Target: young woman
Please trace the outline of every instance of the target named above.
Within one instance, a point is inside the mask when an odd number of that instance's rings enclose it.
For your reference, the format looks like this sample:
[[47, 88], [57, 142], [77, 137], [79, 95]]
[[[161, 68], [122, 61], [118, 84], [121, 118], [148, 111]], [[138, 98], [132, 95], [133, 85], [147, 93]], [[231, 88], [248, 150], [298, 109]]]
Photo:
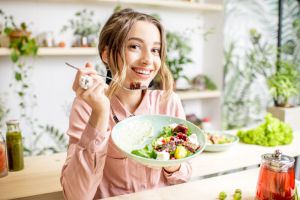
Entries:
[[[179, 97], [172, 92], [173, 80], [165, 63], [166, 55], [166, 45], [165, 32], [160, 22], [151, 16], [128, 9], [125, 9], [112, 15], [105, 24], [101, 32], [98, 46], [100, 57], [112, 74], [114, 81], [107, 85], [102, 78], [96, 75], [96, 71], [88, 64], [77, 72], [73, 87], [76, 94], [71, 113], [68, 134], [70, 138], [66, 161], [61, 173], [61, 182], [65, 198], [85, 200], [112, 196], [135, 192], [148, 189], [185, 182], [190, 178], [191, 172], [190, 163], [185, 163], [178, 166], [167, 167], [160, 169], [155, 169], [144, 166], [126, 157], [117, 150], [110, 137], [111, 130], [118, 122], [132, 115], [149, 114], [159, 114], [185, 118], [185, 115]], [[163, 90], [126, 90], [121, 85], [129, 88], [130, 84], [138, 82], [142, 85], [149, 85], [156, 75], [160, 75]], [[88, 75], [93, 78], [93, 85], [87, 89], [81, 88], [79, 82], [82, 75]]]

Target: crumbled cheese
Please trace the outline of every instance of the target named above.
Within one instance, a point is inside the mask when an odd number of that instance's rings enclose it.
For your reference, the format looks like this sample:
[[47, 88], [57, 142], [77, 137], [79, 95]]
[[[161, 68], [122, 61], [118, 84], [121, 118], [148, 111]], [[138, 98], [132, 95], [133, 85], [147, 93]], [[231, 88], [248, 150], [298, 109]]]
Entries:
[[199, 145], [198, 139], [196, 134], [194, 133], [192, 134], [188, 137], [191, 143], [198, 145]]
[[158, 138], [155, 144], [155, 146], [163, 145], [163, 142], [162, 142], [164, 138], [163, 137], [159, 137], [161, 138]]
[[164, 161], [169, 160], [170, 156], [170, 154], [168, 152], [164, 151], [160, 152], [156, 152], [157, 154], [156, 160], [157, 158], [157, 160], [161, 160]]
[[173, 129], [177, 127], [175, 126], [179, 125], [176, 123], [172, 123], [174, 124], [170, 124], [169, 127]]

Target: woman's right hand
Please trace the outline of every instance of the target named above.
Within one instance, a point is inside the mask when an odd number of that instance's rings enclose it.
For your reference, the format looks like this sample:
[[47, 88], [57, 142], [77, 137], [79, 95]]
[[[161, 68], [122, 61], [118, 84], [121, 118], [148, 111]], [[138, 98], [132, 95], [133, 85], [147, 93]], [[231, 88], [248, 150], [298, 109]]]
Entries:
[[[82, 99], [92, 108], [92, 112], [89, 123], [95, 128], [101, 129], [102, 131], [106, 131], [110, 110], [110, 102], [107, 96], [106, 95], [106, 91], [108, 87], [108, 86], [103, 79], [99, 76], [98, 76], [96, 71], [88, 62], [85, 67], [86, 68], [82, 68], [77, 72], [76, 77], [73, 84], [73, 89], [76, 93], [76, 96]], [[87, 75], [93, 78], [93, 84], [90, 88], [86, 89], [81, 88], [79, 84], [81, 75], [82, 76], [86, 76]]]

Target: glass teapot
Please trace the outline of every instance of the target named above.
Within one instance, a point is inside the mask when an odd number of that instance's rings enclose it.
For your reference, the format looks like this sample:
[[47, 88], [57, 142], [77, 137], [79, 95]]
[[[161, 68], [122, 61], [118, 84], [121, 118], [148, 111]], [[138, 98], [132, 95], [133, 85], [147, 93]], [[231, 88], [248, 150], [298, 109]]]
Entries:
[[283, 155], [280, 150], [276, 150], [274, 154], [266, 154], [262, 155], [262, 158], [257, 186], [256, 196], [256, 200], [270, 200], [268, 199], [277, 200], [293, 200], [295, 196], [295, 172], [294, 165], [295, 159], [289, 156]]

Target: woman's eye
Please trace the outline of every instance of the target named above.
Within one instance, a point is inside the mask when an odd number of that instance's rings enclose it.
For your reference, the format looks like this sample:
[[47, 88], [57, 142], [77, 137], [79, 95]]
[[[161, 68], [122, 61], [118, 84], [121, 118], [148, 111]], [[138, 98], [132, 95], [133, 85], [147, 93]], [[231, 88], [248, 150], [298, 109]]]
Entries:
[[134, 45], [129, 45], [129, 48], [132, 49], [138, 49], [139, 47], [139, 45], [138, 45], [132, 44]]
[[152, 50], [154, 54], [155, 53], [156, 55], [160, 55], [160, 49], [158, 48], [156, 48]]

